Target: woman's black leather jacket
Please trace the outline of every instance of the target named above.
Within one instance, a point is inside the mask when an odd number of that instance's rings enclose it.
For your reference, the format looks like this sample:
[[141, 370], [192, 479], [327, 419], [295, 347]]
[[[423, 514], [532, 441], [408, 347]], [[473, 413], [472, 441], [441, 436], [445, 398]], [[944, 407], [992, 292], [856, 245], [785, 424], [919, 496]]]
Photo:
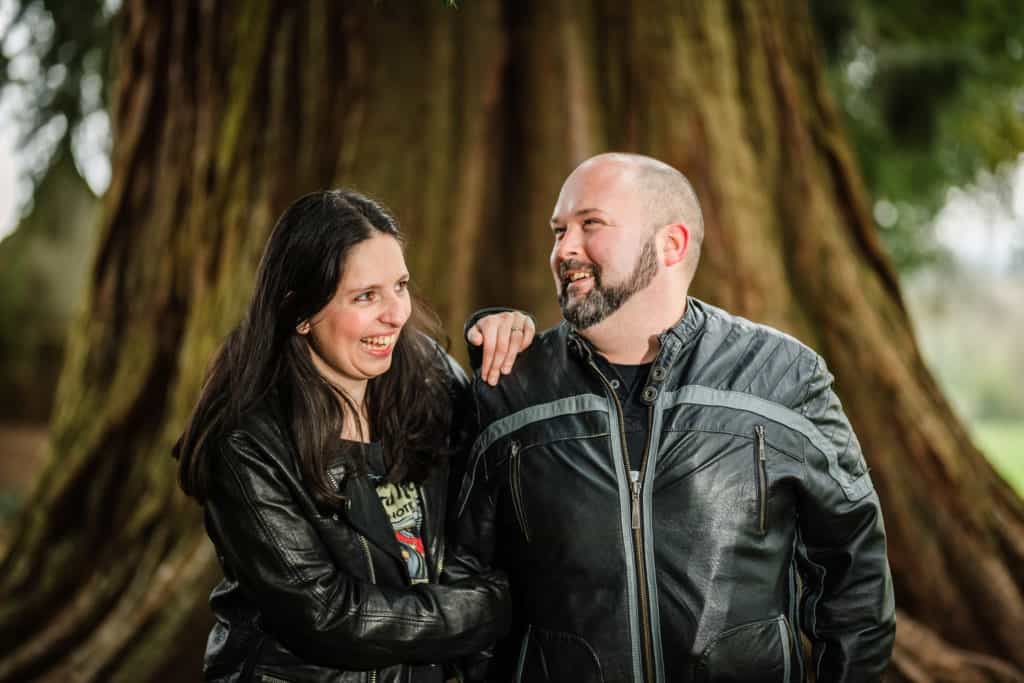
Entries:
[[225, 574], [209, 600], [217, 621], [208, 639], [204, 671], [206, 679], [235, 681], [367, 681], [438, 682], [444, 679], [438, 661], [477, 651], [496, 639], [508, 628], [507, 582], [502, 575], [481, 575], [447, 586], [436, 585], [445, 551], [444, 530], [448, 467], [437, 467], [418, 488], [424, 513], [422, 537], [426, 549], [431, 583], [410, 587], [398, 544], [372, 484], [366, 477], [345, 477], [345, 462], [335, 462], [328, 470], [351, 503], [343, 514], [323, 515], [303, 484], [286, 424], [269, 401], [221, 441], [219, 457], [212, 458], [211, 487], [205, 506], [206, 526]]

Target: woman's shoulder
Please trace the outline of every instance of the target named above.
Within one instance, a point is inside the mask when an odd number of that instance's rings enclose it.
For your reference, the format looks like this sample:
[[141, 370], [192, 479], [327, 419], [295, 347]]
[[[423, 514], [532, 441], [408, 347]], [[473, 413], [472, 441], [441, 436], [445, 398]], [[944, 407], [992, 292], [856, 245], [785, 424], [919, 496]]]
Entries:
[[432, 337], [421, 333], [424, 343], [431, 352], [430, 356], [436, 368], [445, 381], [450, 393], [457, 394], [469, 387], [469, 381], [465, 371], [455, 358], [449, 353], [444, 346]]
[[236, 420], [222, 431], [217, 444], [222, 453], [240, 456], [267, 458], [288, 463], [294, 460], [289, 432], [277, 401], [272, 397], [267, 397], [241, 413]]

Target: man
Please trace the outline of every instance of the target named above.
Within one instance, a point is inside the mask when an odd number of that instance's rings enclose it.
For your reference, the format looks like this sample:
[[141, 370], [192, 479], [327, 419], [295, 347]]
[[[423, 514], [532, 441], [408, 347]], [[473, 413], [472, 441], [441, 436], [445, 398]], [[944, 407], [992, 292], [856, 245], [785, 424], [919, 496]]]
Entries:
[[[519, 618], [512, 634], [497, 647], [489, 675], [497, 681], [802, 681], [806, 677], [799, 632], [810, 638], [818, 682], [879, 680], [890, 655], [894, 634], [894, 604], [880, 508], [857, 441], [830, 386], [832, 378], [818, 355], [792, 338], [685, 296], [698, 264], [703, 228], [698, 199], [682, 174], [657, 160], [634, 155], [604, 154], [582, 163], [564, 183], [551, 220], [554, 244], [550, 263], [565, 322], [541, 334], [497, 387], [477, 379], [474, 388], [480, 431], [471, 453], [460, 498], [452, 575], [494, 564], [508, 570]], [[488, 357], [480, 374], [487, 378], [497, 371]], [[470, 329], [470, 341], [479, 342], [479, 329]]]

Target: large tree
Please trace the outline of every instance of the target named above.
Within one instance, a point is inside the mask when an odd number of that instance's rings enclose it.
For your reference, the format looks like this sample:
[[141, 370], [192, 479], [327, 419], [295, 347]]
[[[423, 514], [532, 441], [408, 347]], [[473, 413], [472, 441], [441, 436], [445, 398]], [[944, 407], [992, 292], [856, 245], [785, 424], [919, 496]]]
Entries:
[[196, 398], [210, 354], [244, 309], [260, 251], [276, 215], [300, 193], [327, 186], [354, 185], [389, 204], [411, 237], [408, 258], [413, 277], [459, 339], [462, 318], [478, 304], [497, 303], [525, 306], [549, 323], [558, 315], [546, 266], [548, 215], [562, 178], [584, 157], [608, 149], [638, 151], [666, 160], [691, 177], [704, 205], [708, 233], [695, 294], [738, 313], [785, 329], [824, 353], [864, 448], [884, 507], [900, 613], [891, 681], [1009, 681], [1024, 678], [1024, 505], [983, 460], [922, 362], [892, 267], [879, 245], [866, 194], [827, 86], [807, 7], [787, 0], [756, 2], [468, 2], [454, 10], [438, 2], [126, 1], [115, 50], [113, 181], [106, 195], [85, 313], [74, 327], [53, 418], [50, 462], [23, 508], [0, 575], [0, 680], [188, 680], [195, 679], [210, 617], [204, 600], [219, 571], [196, 505], [178, 491], [170, 448]]

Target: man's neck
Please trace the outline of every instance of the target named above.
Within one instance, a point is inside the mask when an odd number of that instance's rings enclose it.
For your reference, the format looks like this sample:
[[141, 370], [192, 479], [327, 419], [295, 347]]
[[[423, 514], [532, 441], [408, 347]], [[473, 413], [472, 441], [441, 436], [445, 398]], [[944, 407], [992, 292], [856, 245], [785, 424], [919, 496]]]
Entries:
[[640, 364], [652, 362], [660, 350], [659, 336], [681, 319], [686, 309], [686, 295], [670, 300], [671, 305], [666, 305], [664, 296], [640, 296], [644, 294], [654, 295], [658, 293], [645, 291], [636, 295], [616, 312], [600, 323], [580, 332], [603, 357], [613, 364]]

